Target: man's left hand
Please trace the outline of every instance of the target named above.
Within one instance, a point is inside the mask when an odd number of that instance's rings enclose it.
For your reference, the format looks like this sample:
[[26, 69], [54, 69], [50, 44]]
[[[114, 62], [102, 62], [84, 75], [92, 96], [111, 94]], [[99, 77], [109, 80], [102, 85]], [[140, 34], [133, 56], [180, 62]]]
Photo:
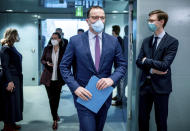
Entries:
[[163, 75], [167, 74], [168, 70], [165, 71], [165, 72], [154, 69], [152, 69], [152, 74]]
[[101, 90], [108, 87], [113, 85], [114, 83], [112, 79], [110, 78], [102, 78], [97, 82], [96, 86], [98, 90]]

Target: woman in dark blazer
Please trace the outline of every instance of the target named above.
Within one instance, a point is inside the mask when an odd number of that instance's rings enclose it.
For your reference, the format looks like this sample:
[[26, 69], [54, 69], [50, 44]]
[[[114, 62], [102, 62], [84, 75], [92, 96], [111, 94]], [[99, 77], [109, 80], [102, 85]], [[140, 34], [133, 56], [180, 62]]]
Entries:
[[44, 65], [44, 69], [41, 78], [40, 83], [44, 85], [45, 85], [49, 100], [49, 101], [51, 112], [53, 119], [53, 123], [52, 127], [54, 130], [57, 129], [58, 126], [57, 121], [59, 121], [59, 117], [57, 112], [60, 98], [61, 89], [64, 84], [64, 82], [60, 73], [59, 65], [61, 61], [63, 55], [66, 48], [66, 46], [63, 42], [59, 33], [55, 32], [56, 33], [53, 33], [51, 38], [48, 44], [45, 48], [41, 59], [41, 63]]
[[4, 39], [1, 40], [2, 45], [1, 52], [1, 62], [3, 71], [2, 86], [2, 90], [3, 106], [1, 107], [3, 111], [3, 117], [2, 119], [4, 123], [4, 127], [3, 131], [15, 131], [21, 127], [16, 125], [16, 122], [21, 121], [23, 118], [23, 84], [22, 65], [22, 56], [17, 50], [14, 45], [14, 43], [19, 41], [20, 39], [18, 33], [16, 29], [10, 29], [12, 28], [8, 29], [7, 29], [4, 35]]

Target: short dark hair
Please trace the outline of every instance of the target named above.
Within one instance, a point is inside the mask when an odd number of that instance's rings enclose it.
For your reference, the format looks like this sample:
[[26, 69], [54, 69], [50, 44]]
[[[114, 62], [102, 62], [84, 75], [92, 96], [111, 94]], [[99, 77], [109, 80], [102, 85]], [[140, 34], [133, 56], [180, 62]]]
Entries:
[[56, 28], [56, 31], [58, 31], [62, 32], [62, 29], [60, 28]]
[[99, 6], [92, 6], [92, 8], [91, 6], [87, 12], [87, 18], [89, 18], [90, 12], [92, 9], [102, 9], [103, 11], [103, 8]]
[[155, 11], [151, 11], [149, 14], [149, 16], [156, 14], [157, 14], [158, 21], [159, 20], [164, 20], [163, 29], [167, 23], [168, 19], [168, 14], [165, 12], [161, 10], [153, 10]]
[[116, 35], [119, 35], [120, 31], [120, 26], [118, 25], [113, 25], [112, 27], [112, 31], [114, 31]]
[[84, 32], [84, 29], [78, 29], [78, 33], [80, 30], [80, 32]]

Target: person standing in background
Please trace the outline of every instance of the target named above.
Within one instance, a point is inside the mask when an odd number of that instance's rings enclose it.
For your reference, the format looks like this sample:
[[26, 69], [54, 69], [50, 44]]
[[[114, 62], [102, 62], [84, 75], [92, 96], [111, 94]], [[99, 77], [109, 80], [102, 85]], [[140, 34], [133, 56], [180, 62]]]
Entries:
[[[123, 103], [123, 101], [126, 101], [125, 92], [125, 90], [126, 84], [124, 86], [124, 79], [125, 81], [125, 84], [127, 80], [125, 80], [126, 79], [126, 75], [118, 82], [117, 87], [117, 92], [116, 96], [111, 99], [115, 101], [117, 101], [111, 105], [114, 106], [121, 106]], [[119, 36], [120, 32], [120, 27], [119, 25], [115, 25], [113, 26], [112, 27], [112, 35], [116, 37], [118, 40], [122, 49], [122, 52], [125, 57], [124, 51], [125, 53], [124, 42], [120, 35]], [[126, 58], [125, 58], [126, 60], [128, 59]]]
[[176, 55], [179, 43], [177, 39], [171, 36], [165, 32], [164, 27], [166, 26], [168, 19], [168, 14], [161, 10], [154, 10], [149, 13], [148, 26], [149, 28], [154, 34], [144, 39], [136, 62], [137, 66], [142, 70], [139, 87], [140, 85], [139, 110], [139, 131], [149, 131], [149, 127], [150, 111], [151, 113], [153, 103], [154, 103], [156, 124], [157, 126], [157, 131], [167, 131], [167, 124], [168, 110], [169, 96], [172, 90], [171, 69], [171, 65]]
[[2, 119], [4, 123], [4, 127], [3, 131], [15, 131], [21, 128], [21, 126], [16, 125], [16, 122], [23, 120], [23, 84], [22, 65], [22, 56], [17, 50], [14, 45], [15, 43], [20, 41], [20, 38], [17, 30], [9, 28], [10, 29], [7, 29], [4, 35], [4, 37], [1, 41], [2, 45], [1, 52], [1, 61], [3, 73], [2, 83], [2, 87], [1, 87], [3, 103], [1, 105], [2, 111], [2, 115], [3, 113]]
[[56, 32], [54, 33], [53, 33], [50, 40], [48, 44], [45, 48], [41, 59], [41, 63], [44, 65], [44, 69], [41, 78], [40, 83], [44, 85], [45, 85], [46, 90], [48, 95], [51, 112], [53, 119], [53, 123], [52, 127], [55, 131], [58, 127], [58, 123], [56, 122], [60, 120], [60, 119], [57, 112], [58, 110], [59, 103], [61, 90], [63, 85], [64, 85], [64, 81], [62, 79], [59, 68], [59, 65], [65, 51], [66, 47], [66, 44], [64, 47], [63, 44], [60, 33]]

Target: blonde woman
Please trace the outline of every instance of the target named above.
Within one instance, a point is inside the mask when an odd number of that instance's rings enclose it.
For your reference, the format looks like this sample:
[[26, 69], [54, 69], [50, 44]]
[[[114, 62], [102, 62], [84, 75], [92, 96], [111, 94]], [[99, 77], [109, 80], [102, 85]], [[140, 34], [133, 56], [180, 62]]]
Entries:
[[22, 56], [17, 50], [14, 45], [14, 44], [20, 40], [19, 35], [16, 29], [14, 29], [8, 28], [4, 34], [4, 37], [1, 41], [2, 46], [1, 51], [1, 62], [3, 71], [2, 86], [2, 94], [3, 102], [1, 106], [3, 109], [2, 113], [3, 115], [4, 128], [3, 131], [16, 131], [16, 130], [21, 128], [22, 127], [16, 125], [16, 122], [21, 121], [23, 118], [23, 84], [22, 65]]

